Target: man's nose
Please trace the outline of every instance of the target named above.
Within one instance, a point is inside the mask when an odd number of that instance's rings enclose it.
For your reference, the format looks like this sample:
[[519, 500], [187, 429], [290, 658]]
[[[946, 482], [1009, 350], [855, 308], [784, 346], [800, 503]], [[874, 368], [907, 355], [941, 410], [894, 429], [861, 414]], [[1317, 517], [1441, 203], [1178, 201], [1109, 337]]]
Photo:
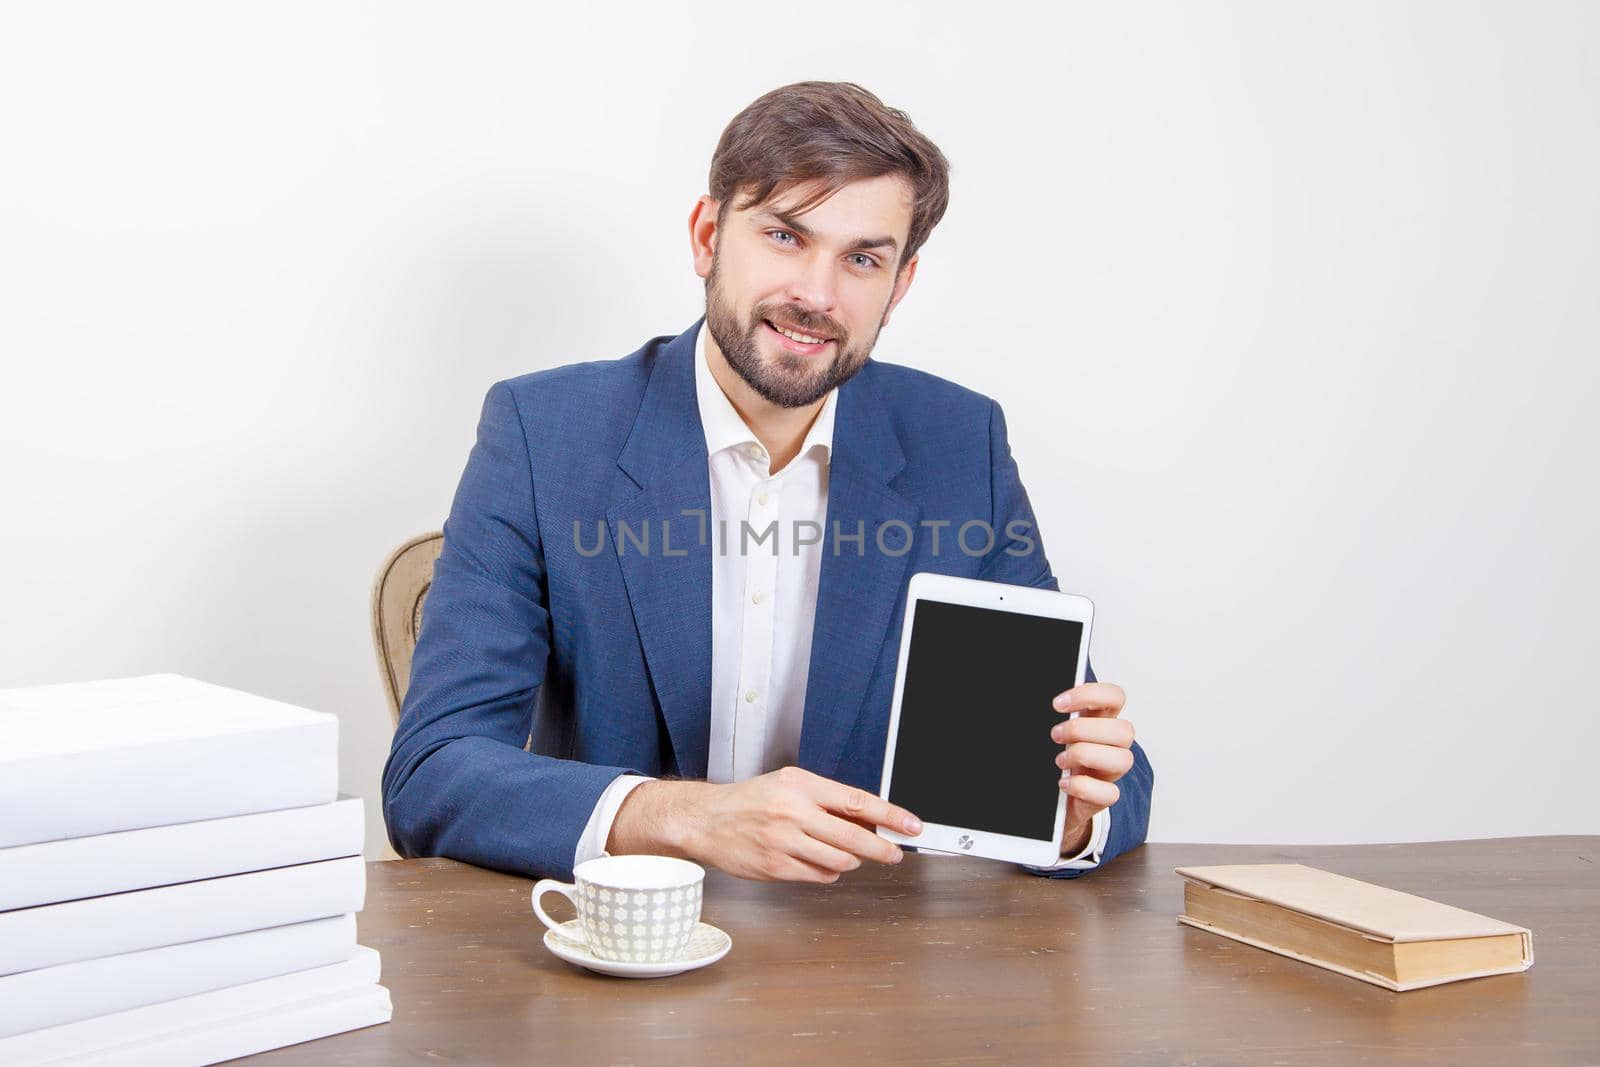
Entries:
[[818, 314], [832, 314], [837, 302], [838, 282], [832, 257], [820, 254], [806, 258], [802, 271], [791, 279], [787, 292], [790, 302], [803, 309]]

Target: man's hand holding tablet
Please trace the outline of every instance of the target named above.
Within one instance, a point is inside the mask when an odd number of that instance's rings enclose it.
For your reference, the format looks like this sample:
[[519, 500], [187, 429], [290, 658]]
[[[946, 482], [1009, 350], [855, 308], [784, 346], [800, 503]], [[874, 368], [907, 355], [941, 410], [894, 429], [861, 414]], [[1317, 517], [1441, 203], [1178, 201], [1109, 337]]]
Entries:
[[[919, 572], [910, 580], [880, 796], [919, 811], [927, 825], [921, 836], [881, 829], [888, 839], [926, 849], [1048, 866], [1081, 852], [1091, 839], [1093, 816], [1117, 801], [1117, 782], [1133, 765], [1132, 726], [1118, 717], [1126, 699], [1120, 686], [1085, 681], [1093, 606], [1086, 598], [1050, 590]], [[1045, 756], [1053, 758], [1055, 770], [1045, 771]]]
[[1116, 803], [1121, 793], [1116, 783], [1133, 765], [1134, 726], [1120, 717], [1127, 696], [1118, 684], [1089, 682], [1057, 695], [1052, 704], [1056, 712], [1075, 716], [1052, 727], [1051, 738], [1065, 748], [1056, 758], [1056, 766], [1067, 772], [1060, 784], [1068, 799], [1061, 853], [1065, 856], [1077, 855], [1088, 844], [1093, 816]]
[[609, 847], [614, 853], [651, 852], [706, 862], [734, 875], [752, 880], [832, 883], [867, 860], [896, 864], [904, 857], [901, 848], [873, 831], [882, 826], [907, 834], [920, 833], [922, 825], [911, 812], [869, 793], [791, 765], [738, 783], [720, 784], [686, 781], [654, 781], [641, 784], [627, 797], [613, 827]]

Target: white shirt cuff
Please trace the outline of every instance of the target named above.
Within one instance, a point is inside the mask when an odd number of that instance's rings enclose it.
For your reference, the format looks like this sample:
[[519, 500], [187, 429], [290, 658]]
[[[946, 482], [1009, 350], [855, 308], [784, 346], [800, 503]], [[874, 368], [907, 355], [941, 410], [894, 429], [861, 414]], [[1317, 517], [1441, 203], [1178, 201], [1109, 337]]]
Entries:
[[573, 866], [598, 857], [604, 854], [614, 820], [624, 800], [633, 789], [643, 783], [655, 779], [636, 775], [624, 774], [617, 777], [600, 796], [580, 838], [575, 850]]
[[1111, 813], [1108, 807], [1097, 812], [1091, 819], [1091, 833], [1088, 843], [1078, 855], [1051, 865], [1022, 865], [1033, 871], [1076, 870], [1086, 870], [1096, 868], [1101, 860], [1101, 856], [1109, 836]]

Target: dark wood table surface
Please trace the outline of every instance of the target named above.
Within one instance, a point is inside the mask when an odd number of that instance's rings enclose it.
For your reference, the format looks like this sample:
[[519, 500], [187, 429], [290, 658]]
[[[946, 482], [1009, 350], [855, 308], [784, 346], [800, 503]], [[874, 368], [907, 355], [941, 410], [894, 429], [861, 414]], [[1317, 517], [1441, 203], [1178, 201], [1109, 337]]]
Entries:
[[[258, 1056], [294, 1064], [492, 1063], [1006, 1063], [1077, 1059], [1143, 1063], [1253, 1063], [1600, 1064], [1600, 837], [1542, 837], [1396, 845], [1342, 846], [1148, 845], [1077, 881], [1041, 879], [999, 862], [910, 854], [898, 867], [864, 867], [831, 886], [750, 883], [709, 871], [703, 917], [732, 934], [730, 955], [711, 967], [664, 979], [634, 980], [595, 975], [551, 956], [529, 905], [530, 881], [440, 859], [372, 863], [360, 941], [379, 950], [394, 1003], [393, 1023]], [[1300, 862], [1429, 897], [1531, 928], [1536, 962], [1528, 972], [1397, 993], [1180, 925], [1182, 864]]]

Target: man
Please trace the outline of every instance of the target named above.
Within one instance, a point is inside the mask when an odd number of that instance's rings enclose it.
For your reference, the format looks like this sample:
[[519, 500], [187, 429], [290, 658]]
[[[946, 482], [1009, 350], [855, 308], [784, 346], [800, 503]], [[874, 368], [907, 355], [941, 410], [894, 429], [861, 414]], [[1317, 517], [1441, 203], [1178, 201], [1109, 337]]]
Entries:
[[[706, 280], [706, 318], [674, 338], [658, 337], [624, 359], [570, 365], [498, 383], [487, 394], [477, 436], [445, 527], [398, 731], [382, 782], [386, 820], [401, 855], [445, 855], [492, 868], [561, 877], [600, 852], [678, 854], [753, 879], [831, 882], [864, 861], [899, 862], [902, 851], [872, 828], [919, 832], [916, 816], [877, 798], [908, 578], [921, 570], [1057, 589], [994, 401], [922, 372], [869, 360], [878, 335], [915, 278], [920, 248], [946, 209], [949, 167], [940, 151], [900, 113], [854, 84], [805, 82], [766, 93], [730, 122], [714, 153], [709, 186], [688, 219], [696, 272]], [[1055, 697], [1056, 711], [1083, 713], [1053, 726], [1069, 802], [1062, 862], [1035, 873], [1073, 877], [1144, 841], [1153, 774], [1122, 712], [1124, 692], [1088, 671], [1088, 681]]]

